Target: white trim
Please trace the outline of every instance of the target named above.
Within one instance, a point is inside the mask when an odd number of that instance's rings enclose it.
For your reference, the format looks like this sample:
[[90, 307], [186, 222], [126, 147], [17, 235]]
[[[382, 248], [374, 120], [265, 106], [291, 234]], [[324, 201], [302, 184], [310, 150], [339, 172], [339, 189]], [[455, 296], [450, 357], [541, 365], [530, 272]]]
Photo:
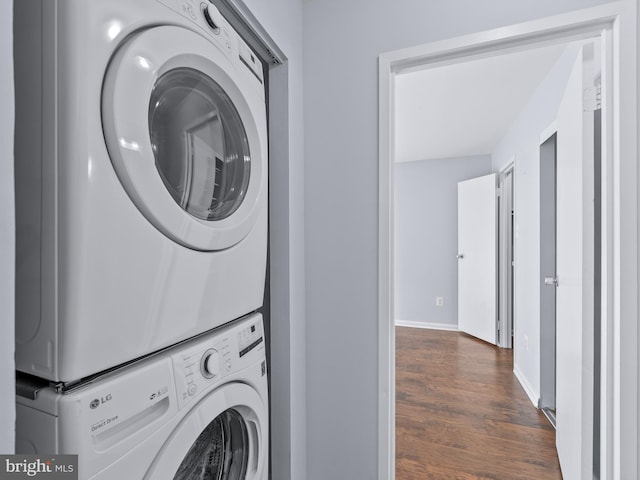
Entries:
[[379, 251], [378, 268], [378, 386], [379, 393], [378, 406], [378, 480], [395, 480], [395, 330], [392, 322], [394, 309], [393, 302], [394, 296], [393, 269], [394, 259], [393, 228], [389, 228], [394, 224], [393, 211], [393, 193], [394, 173], [393, 150], [394, 135], [392, 118], [393, 112], [393, 104], [394, 78], [390, 75], [391, 63], [383, 56], [379, 56], [379, 132], [385, 132], [379, 135], [379, 234], [378, 247]]
[[638, 224], [637, 111], [636, 0], [622, 0], [560, 15], [382, 54], [379, 58], [379, 352], [379, 480], [393, 480], [395, 452], [394, 370], [393, 285], [393, 155], [393, 78], [396, 73], [418, 68], [430, 68], [522, 49], [534, 45], [547, 45], [600, 36], [607, 41], [607, 62], [603, 80], [603, 123], [610, 132], [609, 138], [604, 138], [603, 173], [603, 231], [603, 399], [603, 466], [600, 480], [620, 480], [637, 477], [638, 469], [638, 300]]
[[[510, 200], [512, 209], [515, 213], [515, 162], [516, 156], [512, 155], [508, 164], [499, 171], [499, 184], [500, 198], [498, 214], [498, 308], [498, 328], [502, 333], [496, 345], [502, 348], [514, 348], [512, 337], [509, 333], [513, 328], [513, 308], [510, 319], [508, 313], [510, 305], [514, 301], [515, 289], [511, 288], [511, 296], [509, 300], [509, 281], [501, 281], [505, 277], [509, 280], [509, 274], [512, 268], [509, 264], [509, 253], [511, 253], [511, 261], [514, 257], [515, 242], [509, 246], [512, 235], [511, 213], [505, 210], [503, 205], [507, 196], [504, 187], [504, 179], [511, 174], [511, 191]], [[515, 277], [510, 284], [515, 285]], [[504, 225], [509, 225], [505, 230]]]
[[[612, 199], [614, 190], [614, 172], [612, 162], [604, 160], [614, 158], [613, 143], [610, 133], [603, 129], [602, 142], [602, 160], [603, 160], [601, 197], [607, 204], [602, 206], [601, 218], [602, 242], [601, 247], [602, 265], [601, 263], [603, 283], [601, 288], [603, 297], [601, 314], [602, 319], [615, 317], [614, 306], [615, 300], [613, 276], [613, 269], [609, 267], [614, 265], [615, 259], [611, 245], [614, 235], [613, 221], [614, 215], [614, 207]], [[613, 478], [614, 462], [614, 449], [605, 447], [614, 443], [614, 423], [611, 415], [602, 415], [601, 420], [601, 472], [603, 480]], [[602, 61], [602, 109], [601, 113], [603, 125], [610, 124], [614, 121], [613, 112], [609, 106], [613, 104], [613, 98], [608, 84], [614, 80], [614, 68], [611, 63]], [[607, 365], [602, 365], [601, 374], [601, 409], [608, 412], [615, 410], [614, 393], [614, 361], [609, 361]], [[601, 359], [614, 359], [614, 333], [613, 322], [602, 322]], [[604, 31], [602, 37], [602, 52], [607, 55], [613, 56], [614, 44], [612, 31]]]
[[452, 331], [458, 332], [459, 330], [457, 325], [453, 325], [444, 323], [439, 323], [423, 322], [406, 320], [402, 320], [396, 319], [394, 323], [396, 327], [404, 327], [435, 330]]
[[515, 154], [510, 156], [510, 160], [499, 172], [500, 177], [505, 176], [509, 173], [514, 173], [515, 171], [515, 166], [516, 156]]
[[432, 68], [458, 63], [462, 60], [479, 59], [493, 56], [499, 51], [503, 53], [513, 52], [532, 45], [540, 46], [565, 43], [569, 41], [580, 40], [593, 37], [601, 28], [609, 26], [616, 22], [621, 14], [630, 14], [635, 13], [624, 6], [635, 2], [632, 0], [623, 0], [594, 7], [574, 11], [554, 16], [439, 41], [389, 52], [380, 55], [391, 67], [390, 73], [410, 72], [417, 69]]
[[548, 127], [543, 130], [539, 137], [539, 144], [541, 145], [545, 143], [549, 138], [557, 132], [557, 120], [554, 120]]
[[517, 366], [515, 366], [513, 372], [529, 399], [531, 401], [535, 408], [538, 408], [539, 398], [539, 394], [536, 394], [535, 391], [526, 379], [523, 373], [519, 370]]
[[[612, 230], [607, 246], [614, 256], [607, 282], [613, 282], [612, 298], [607, 298], [613, 310], [612, 321], [613, 332], [609, 363], [613, 369], [613, 402], [610, 409], [613, 424], [612, 479], [629, 479], [638, 477], [638, 242], [637, 96], [637, 48], [636, 1], [626, 1], [621, 6], [621, 12], [613, 26], [612, 45], [614, 61], [611, 72], [613, 88], [608, 88], [609, 92], [613, 91], [610, 105], [603, 104], [603, 108], [607, 110], [606, 117], [613, 116], [613, 120], [619, 127], [607, 141], [612, 142], [613, 156], [602, 160], [612, 167], [612, 189], [606, 197], [613, 205], [613, 215], [609, 219]], [[603, 89], [609, 86], [609, 82], [603, 82]]]

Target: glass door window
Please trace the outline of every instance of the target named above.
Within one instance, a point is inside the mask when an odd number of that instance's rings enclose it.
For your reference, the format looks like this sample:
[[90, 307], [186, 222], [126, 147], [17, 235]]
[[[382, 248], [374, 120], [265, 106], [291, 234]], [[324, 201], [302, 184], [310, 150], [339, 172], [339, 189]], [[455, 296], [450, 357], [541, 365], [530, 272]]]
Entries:
[[149, 106], [149, 130], [156, 167], [166, 188], [181, 208], [200, 220], [211, 221], [221, 220], [230, 216], [238, 209], [244, 198], [249, 183], [251, 160], [247, 135], [239, 114], [228, 95], [213, 79], [198, 70], [183, 67], [171, 70], [161, 76], [154, 85]]
[[102, 93], [102, 118], [105, 141], [113, 167], [126, 193], [147, 220], [165, 236], [185, 247], [201, 251], [216, 251], [230, 248], [245, 238], [265, 211], [267, 188], [267, 153], [265, 112], [262, 98], [246, 88], [226, 56], [203, 37], [187, 29], [168, 25], [149, 29], [134, 36], [116, 52], [107, 70]]
[[174, 480], [244, 480], [246, 476], [249, 447], [249, 439], [246, 424], [239, 412], [233, 409], [228, 409], [213, 420], [203, 431], [193, 444], [175, 474]]

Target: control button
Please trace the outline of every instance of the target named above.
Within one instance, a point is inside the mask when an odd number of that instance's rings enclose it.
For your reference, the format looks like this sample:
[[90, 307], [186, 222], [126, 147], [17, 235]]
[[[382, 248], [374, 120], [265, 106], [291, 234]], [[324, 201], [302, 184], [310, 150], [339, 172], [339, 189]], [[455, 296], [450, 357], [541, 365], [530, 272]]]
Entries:
[[193, 384], [189, 384], [188, 387], [187, 391], [189, 396], [194, 396], [197, 391], [197, 385], [192, 383]]
[[203, 354], [201, 362], [201, 369], [202, 375], [206, 378], [213, 378], [220, 374], [219, 357], [218, 352], [214, 349], [209, 349]]
[[226, 370], [229, 371], [233, 368], [232, 367], [231, 361], [227, 361], [226, 364]]

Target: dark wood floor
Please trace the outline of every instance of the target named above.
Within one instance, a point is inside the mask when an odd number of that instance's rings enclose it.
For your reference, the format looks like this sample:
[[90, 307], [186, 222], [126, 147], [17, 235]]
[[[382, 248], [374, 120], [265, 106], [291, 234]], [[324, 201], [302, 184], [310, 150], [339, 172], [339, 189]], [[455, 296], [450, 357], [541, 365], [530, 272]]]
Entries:
[[555, 446], [555, 433], [543, 415], [533, 406], [513, 374], [512, 350], [500, 349], [462, 333], [397, 327], [396, 334], [396, 480], [449, 479], [552, 480], [561, 478]]

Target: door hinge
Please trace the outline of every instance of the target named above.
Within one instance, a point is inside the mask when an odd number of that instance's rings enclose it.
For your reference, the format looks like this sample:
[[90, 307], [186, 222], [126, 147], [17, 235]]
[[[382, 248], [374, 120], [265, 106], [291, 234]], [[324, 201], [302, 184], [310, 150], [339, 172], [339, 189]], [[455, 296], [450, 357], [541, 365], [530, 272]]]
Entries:
[[601, 99], [602, 93], [600, 84], [596, 86], [584, 89], [583, 94], [583, 112], [593, 112], [601, 109]]

